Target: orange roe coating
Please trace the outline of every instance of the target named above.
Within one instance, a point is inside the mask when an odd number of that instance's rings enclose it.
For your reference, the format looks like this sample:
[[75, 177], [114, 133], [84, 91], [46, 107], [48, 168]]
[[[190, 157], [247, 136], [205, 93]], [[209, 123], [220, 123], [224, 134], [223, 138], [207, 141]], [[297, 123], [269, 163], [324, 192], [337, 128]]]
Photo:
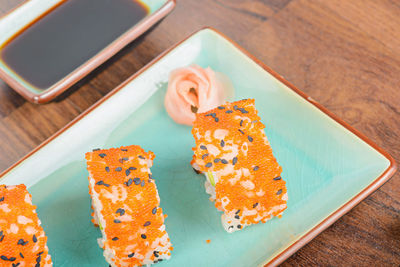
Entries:
[[207, 245], [208, 244], [212, 241], [209, 239], [207, 240], [206, 241]]
[[[102, 207], [99, 212], [105, 223], [103, 226], [106, 239], [102, 248], [114, 250], [115, 256], [113, 261], [116, 266], [140, 266], [145, 264], [144, 259], [149, 258], [155, 262], [160, 255], [166, 254], [170, 255], [169, 251], [172, 247], [164, 226], [164, 216], [162, 210], [159, 206], [160, 202], [155, 182], [149, 169], [155, 156], [152, 152], [146, 152], [140, 147], [135, 145], [118, 148], [105, 149], [86, 153], [87, 167], [89, 173], [90, 191], [91, 195], [96, 194]], [[156, 246], [163, 246], [166, 250], [153, 252]]]
[[35, 211], [36, 206], [32, 205], [31, 196], [27, 190], [25, 185], [24, 184], [13, 186], [0, 185], [0, 266], [52, 266], [51, 256], [48, 253], [48, 248], [46, 244], [47, 240], [43, 229], [40, 225], [40, 221]]
[[264, 131], [265, 126], [260, 121], [253, 99], [247, 99], [220, 106], [205, 113], [198, 113], [192, 131], [197, 146], [193, 148], [194, 153], [192, 164], [196, 169], [204, 173], [212, 173], [218, 180], [215, 185], [215, 206], [230, 217], [239, 219], [241, 224], [246, 225], [267, 221], [273, 216], [280, 216], [286, 208], [287, 196], [285, 182], [281, 177], [282, 169], [274, 157]]

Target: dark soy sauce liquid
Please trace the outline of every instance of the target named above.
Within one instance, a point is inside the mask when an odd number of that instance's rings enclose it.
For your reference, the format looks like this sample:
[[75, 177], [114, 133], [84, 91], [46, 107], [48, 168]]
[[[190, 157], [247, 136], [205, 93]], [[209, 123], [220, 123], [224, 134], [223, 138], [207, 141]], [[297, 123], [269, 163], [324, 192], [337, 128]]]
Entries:
[[68, 0], [63, 2], [9, 40], [0, 51], [1, 57], [5, 64], [23, 79], [38, 89], [45, 89], [51, 86], [69, 74], [78, 67], [102, 50], [136, 24], [148, 14], [148, 10], [141, 4], [133, 0]]

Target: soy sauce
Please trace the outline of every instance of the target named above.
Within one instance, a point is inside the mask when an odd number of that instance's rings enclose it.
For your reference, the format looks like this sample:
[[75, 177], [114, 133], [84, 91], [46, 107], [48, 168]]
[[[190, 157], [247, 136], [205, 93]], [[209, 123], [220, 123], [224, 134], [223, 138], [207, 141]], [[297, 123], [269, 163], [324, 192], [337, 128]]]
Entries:
[[51, 86], [66, 76], [102, 50], [136, 24], [148, 14], [147, 8], [135, 0], [65, 0], [10, 39], [0, 50], [0, 57], [3, 62], [23, 79], [38, 89], [45, 89]]

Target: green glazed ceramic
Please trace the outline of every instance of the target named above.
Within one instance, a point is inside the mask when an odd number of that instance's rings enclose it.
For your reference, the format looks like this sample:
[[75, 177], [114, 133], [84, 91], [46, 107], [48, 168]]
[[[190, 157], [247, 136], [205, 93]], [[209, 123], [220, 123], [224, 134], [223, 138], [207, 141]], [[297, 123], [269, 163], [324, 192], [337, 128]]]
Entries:
[[[241, 51], [237, 46], [212, 29], [204, 29], [191, 36], [151, 63], [80, 117], [5, 173], [2, 178], [2, 183], [9, 184], [25, 183], [29, 188], [44, 228], [48, 236], [48, 244], [55, 266], [108, 266], [96, 241], [101, 235], [100, 231], [92, 225], [86, 166], [83, 154], [95, 148], [107, 148], [134, 144], [141, 145], [144, 149], [153, 151], [156, 155], [152, 172], [158, 186], [162, 207], [167, 215], [166, 227], [174, 247], [171, 260], [158, 263], [157, 266], [258, 266], [269, 262], [304, 238], [327, 218], [344, 207], [356, 196], [372, 185], [389, 177], [394, 171], [394, 164], [389, 156], [378, 150], [326, 114], [325, 112], [279, 80], [275, 74], [271, 74]], [[231, 79], [236, 91], [235, 99], [254, 98], [276, 158], [283, 168], [282, 176], [287, 182], [289, 199], [287, 208], [282, 217], [229, 234], [222, 229], [220, 218], [221, 214], [209, 200], [204, 188], [204, 177], [194, 173], [190, 164], [194, 143], [190, 127], [176, 124], [166, 113], [163, 103], [169, 73], [175, 68], [196, 64], [225, 74]]]

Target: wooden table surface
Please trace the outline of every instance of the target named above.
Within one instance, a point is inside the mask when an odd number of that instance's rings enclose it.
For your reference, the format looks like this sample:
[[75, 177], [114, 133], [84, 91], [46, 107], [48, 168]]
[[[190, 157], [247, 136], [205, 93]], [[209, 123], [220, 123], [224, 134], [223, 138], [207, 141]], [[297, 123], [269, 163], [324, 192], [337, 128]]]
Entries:
[[[288, 80], [381, 146], [400, 163], [400, 2], [396, 0], [247, 0], [178, 0], [175, 10], [164, 20], [150, 31], [124, 49], [52, 103], [44, 105], [35, 105], [26, 101], [0, 80], [0, 170], [4, 170], [37, 146], [97, 101], [163, 51], [196, 30], [206, 25], [214, 27], [230, 37]], [[400, 266], [400, 171], [392, 179], [285, 262], [282, 266]], [[22, 0], [0, 0], [0, 16], [18, 4]]]

